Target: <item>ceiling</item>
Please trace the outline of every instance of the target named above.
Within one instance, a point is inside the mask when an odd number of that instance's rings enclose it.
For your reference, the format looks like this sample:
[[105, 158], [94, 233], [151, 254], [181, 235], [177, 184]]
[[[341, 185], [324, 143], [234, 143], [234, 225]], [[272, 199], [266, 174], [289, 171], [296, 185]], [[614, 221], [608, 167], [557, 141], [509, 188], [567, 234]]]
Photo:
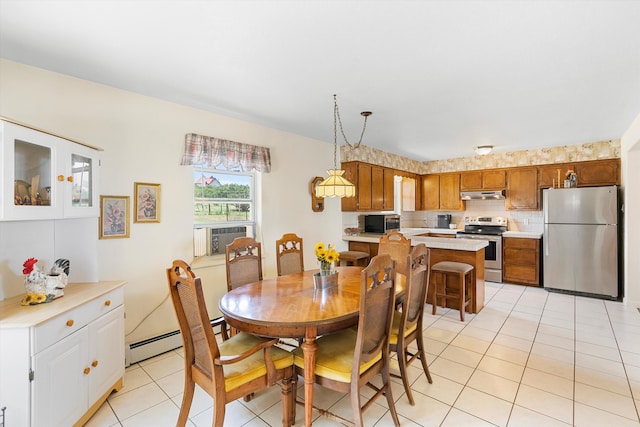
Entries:
[[471, 156], [474, 146], [492, 144], [496, 153], [620, 138], [640, 111], [640, 0], [543, 1], [539, 0], [399, 1], [244, 1], [198, 1], [0, 0], [0, 57], [165, 100], [218, 113], [333, 143], [333, 93], [337, 96], [345, 133], [352, 144], [359, 138], [362, 125], [361, 111], [372, 110], [362, 144], [418, 160], [432, 160]]

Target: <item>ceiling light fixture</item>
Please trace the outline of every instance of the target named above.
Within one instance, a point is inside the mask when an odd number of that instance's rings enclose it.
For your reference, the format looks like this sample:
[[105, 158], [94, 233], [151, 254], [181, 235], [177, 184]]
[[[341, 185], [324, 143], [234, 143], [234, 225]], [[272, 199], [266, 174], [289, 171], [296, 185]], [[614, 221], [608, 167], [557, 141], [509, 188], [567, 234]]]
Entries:
[[366, 127], [367, 119], [372, 113], [368, 111], [362, 112], [361, 115], [365, 118], [363, 128], [358, 142], [352, 145], [348, 141], [344, 132], [339, 113], [336, 95], [334, 93], [334, 168], [327, 171], [328, 177], [316, 186], [316, 197], [355, 197], [355, 185], [342, 176], [346, 171], [337, 168], [337, 129], [339, 124], [340, 130], [345, 142], [351, 149], [355, 149], [360, 146]]
[[490, 153], [493, 149], [494, 148], [493, 145], [480, 145], [482, 146], [477, 146], [474, 148], [477, 155], [486, 155]]

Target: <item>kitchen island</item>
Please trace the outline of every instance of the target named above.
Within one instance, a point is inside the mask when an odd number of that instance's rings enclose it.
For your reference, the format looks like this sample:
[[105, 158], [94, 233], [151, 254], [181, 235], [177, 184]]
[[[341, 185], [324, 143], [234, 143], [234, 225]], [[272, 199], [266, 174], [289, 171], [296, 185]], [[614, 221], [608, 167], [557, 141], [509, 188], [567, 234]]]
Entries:
[[[484, 247], [488, 246], [488, 242], [484, 240], [459, 239], [444, 237], [429, 237], [430, 229], [419, 229], [400, 230], [406, 237], [411, 239], [412, 244], [424, 243], [430, 250], [430, 267], [440, 261], [451, 261], [467, 263], [473, 266], [475, 279], [469, 287], [471, 299], [468, 310], [472, 313], [477, 313], [484, 307], [485, 291]], [[356, 235], [344, 235], [343, 240], [349, 242], [349, 250], [367, 251], [371, 256], [377, 255], [377, 245], [381, 236], [375, 234], [361, 233]], [[428, 303], [432, 301], [433, 287], [429, 287]], [[455, 237], [455, 230], [447, 230]]]

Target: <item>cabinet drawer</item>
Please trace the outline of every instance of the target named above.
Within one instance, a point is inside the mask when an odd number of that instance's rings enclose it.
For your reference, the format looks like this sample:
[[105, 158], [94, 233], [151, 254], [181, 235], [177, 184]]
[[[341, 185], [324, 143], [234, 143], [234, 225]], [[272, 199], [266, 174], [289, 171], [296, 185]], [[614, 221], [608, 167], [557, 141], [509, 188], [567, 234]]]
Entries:
[[503, 282], [507, 282], [522, 283], [538, 285], [538, 278], [537, 269], [534, 267], [523, 266], [517, 265], [510, 265], [504, 267], [503, 274]]
[[519, 248], [504, 248], [504, 255], [505, 263], [511, 264], [526, 265], [536, 265], [537, 261], [537, 252], [530, 250], [526, 250]]
[[520, 238], [516, 238], [510, 237], [503, 239], [503, 244], [505, 249], [510, 248], [535, 249], [538, 247], [538, 239]]
[[[57, 316], [33, 329], [32, 344], [32, 355], [36, 354], [69, 335], [77, 331], [95, 319], [123, 304], [124, 300], [124, 292], [122, 288], [118, 288], [89, 302]], [[55, 301], [50, 303], [55, 305]]]
[[352, 251], [358, 251], [365, 252], [370, 254], [370, 248], [369, 243], [365, 242], [350, 241], [349, 244], [349, 250]]

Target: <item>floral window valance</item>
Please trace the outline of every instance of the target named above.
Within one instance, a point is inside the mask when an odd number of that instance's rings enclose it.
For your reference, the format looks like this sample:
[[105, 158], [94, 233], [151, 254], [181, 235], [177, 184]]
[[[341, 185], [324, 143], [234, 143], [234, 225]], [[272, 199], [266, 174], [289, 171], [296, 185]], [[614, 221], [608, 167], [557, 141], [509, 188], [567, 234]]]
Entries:
[[252, 145], [190, 133], [185, 135], [185, 145], [181, 165], [189, 165], [205, 167], [215, 167], [221, 164], [227, 169], [234, 169], [240, 167], [242, 171], [247, 172], [255, 168], [258, 171], [268, 173], [271, 168], [270, 152], [269, 148]]

